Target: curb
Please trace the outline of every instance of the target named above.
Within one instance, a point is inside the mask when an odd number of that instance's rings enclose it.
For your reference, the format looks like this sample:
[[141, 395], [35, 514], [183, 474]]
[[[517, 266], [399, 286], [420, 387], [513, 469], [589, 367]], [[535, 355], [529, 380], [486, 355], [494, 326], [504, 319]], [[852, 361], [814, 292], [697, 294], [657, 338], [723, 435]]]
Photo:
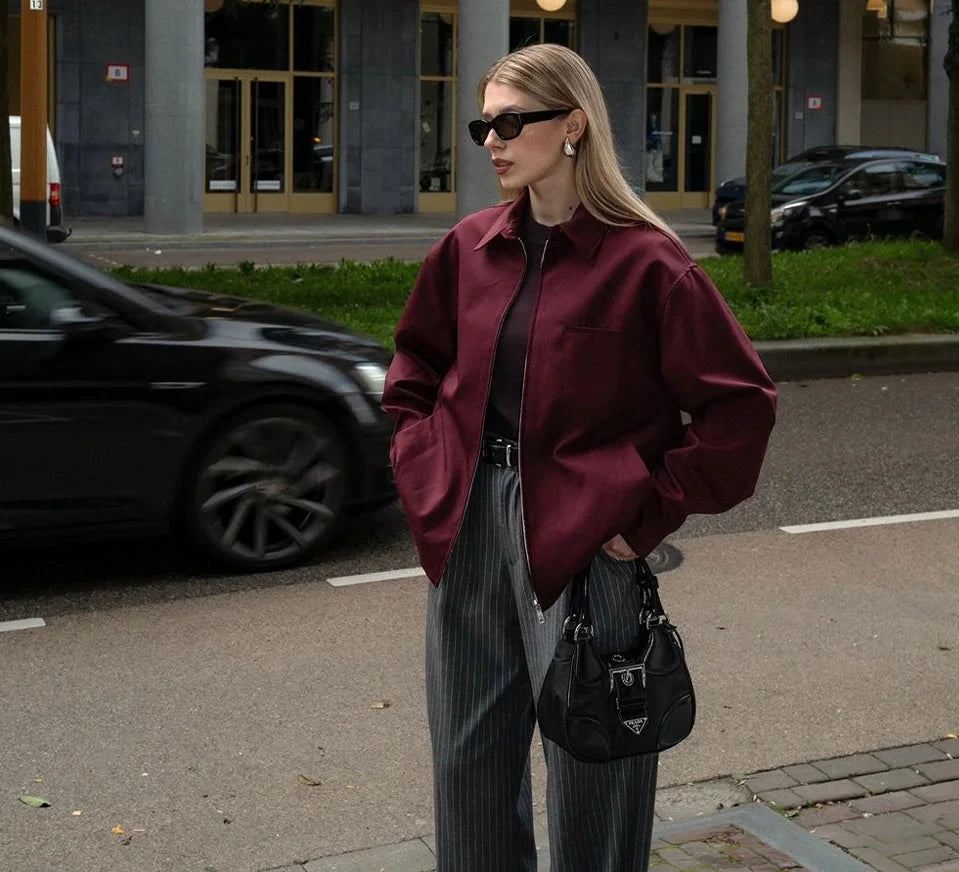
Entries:
[[959, 371], [959, 334], [911, 334], [899, 336], [759, 341], [753, 344], [774, 381], [788, 381], [848, 377], [856, 375], [878, 375]]

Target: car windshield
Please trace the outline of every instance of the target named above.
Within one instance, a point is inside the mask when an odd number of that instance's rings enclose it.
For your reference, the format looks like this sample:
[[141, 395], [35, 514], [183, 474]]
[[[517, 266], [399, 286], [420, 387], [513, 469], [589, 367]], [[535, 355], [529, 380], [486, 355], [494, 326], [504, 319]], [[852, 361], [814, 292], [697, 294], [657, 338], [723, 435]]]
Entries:
[[772, 172], [772, 179], [774, 184], [791, 176], [804, 169], [815, 165], [813, 162], [804, 160], [793, 160], [780, 165], [774, 168]]
[[820, 192], [830, 187], [843, 172], [843, 167], [833, 164], [813, 164], [775, 183], [772, 188], [772, 193], [797, 196], [804, 196]]

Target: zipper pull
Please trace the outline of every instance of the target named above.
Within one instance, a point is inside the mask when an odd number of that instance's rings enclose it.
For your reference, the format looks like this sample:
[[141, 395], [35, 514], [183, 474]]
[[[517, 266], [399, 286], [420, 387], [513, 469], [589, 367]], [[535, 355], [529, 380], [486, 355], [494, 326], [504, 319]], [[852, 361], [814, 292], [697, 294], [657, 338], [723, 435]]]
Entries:
[[545, 616], [535, 593], [534, 593], [532, 598], [532, 602], [537, 616], [538, 623], [545, 624], [546, 621]]

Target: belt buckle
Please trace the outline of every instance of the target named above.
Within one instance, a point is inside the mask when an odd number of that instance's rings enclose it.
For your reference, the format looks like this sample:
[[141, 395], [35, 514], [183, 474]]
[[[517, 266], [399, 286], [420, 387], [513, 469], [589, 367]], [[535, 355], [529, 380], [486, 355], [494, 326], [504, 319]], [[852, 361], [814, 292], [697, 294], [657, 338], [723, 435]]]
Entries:
[[506, 468], [514, 468], [511, 460], [511, 452], [514, 446], [510, 443], [506, 443], [505, 446]]

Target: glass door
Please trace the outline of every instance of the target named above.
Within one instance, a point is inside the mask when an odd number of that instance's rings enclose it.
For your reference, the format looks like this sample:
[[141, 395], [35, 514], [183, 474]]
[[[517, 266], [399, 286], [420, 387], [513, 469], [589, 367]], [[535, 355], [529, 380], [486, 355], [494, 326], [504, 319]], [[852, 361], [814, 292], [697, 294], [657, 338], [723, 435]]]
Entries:
[[687, 91], [684, 96], [684, 156], [683, 185], [681, 193], [681, 208], [697, 207], [704, 208], [708, 206], [712, 188], [713, 108], [713, 94], [711, 90], [705, 91]]
[[206, 136], [205, 211], [237, 212], [287, 211], [289, 202], [288, 161], [287, 82], [285, 78], [238, 76], [231, 78], [208, 78], [206, 82]]

